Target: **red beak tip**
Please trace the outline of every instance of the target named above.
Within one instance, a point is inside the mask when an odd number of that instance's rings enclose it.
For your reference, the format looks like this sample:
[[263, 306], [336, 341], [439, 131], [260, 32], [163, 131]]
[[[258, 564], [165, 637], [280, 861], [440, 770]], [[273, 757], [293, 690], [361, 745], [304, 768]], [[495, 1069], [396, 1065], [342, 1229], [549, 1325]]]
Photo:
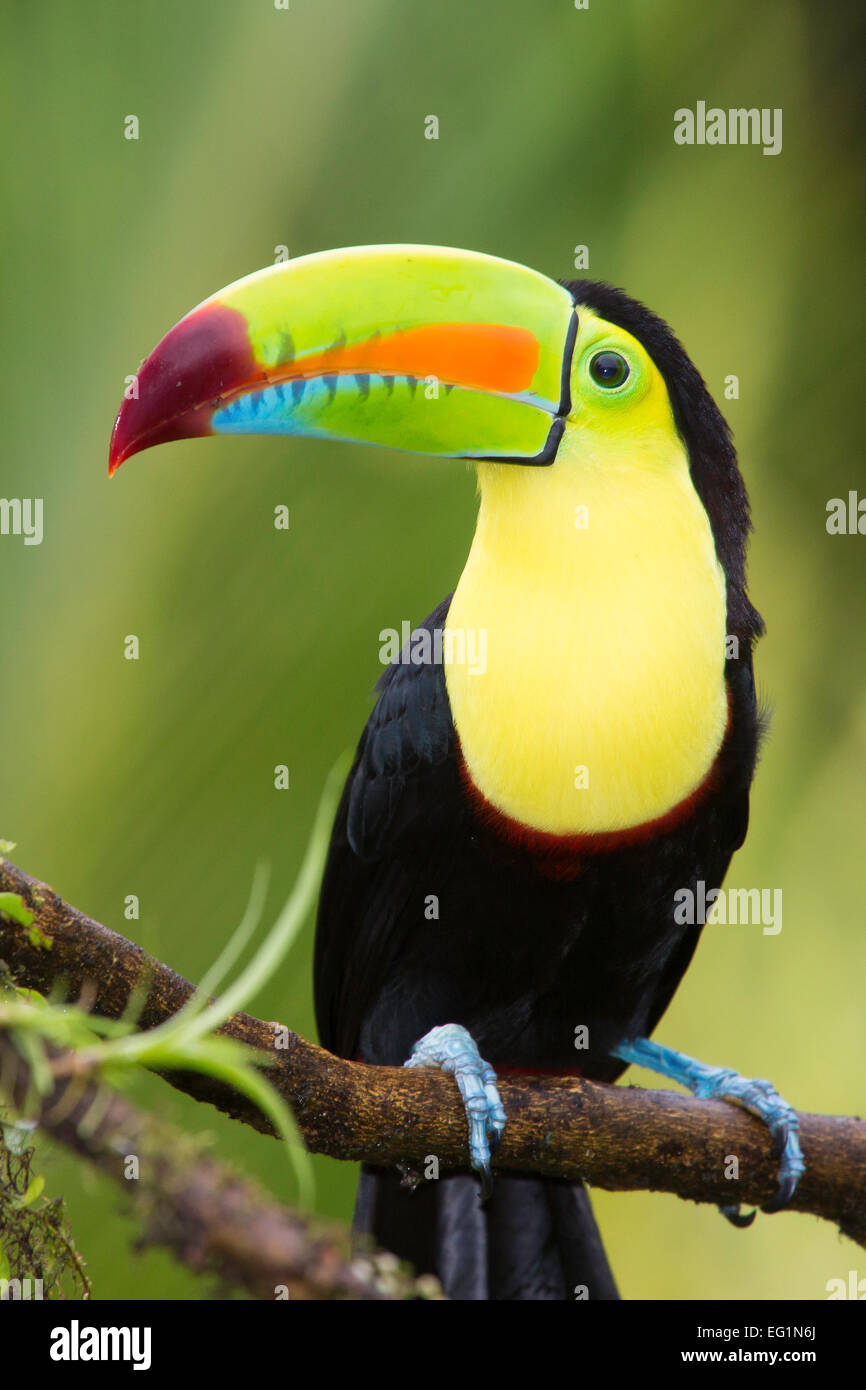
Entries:
[[120, 447], [118, 443], [113, 440], [110, 446], [108, 465], [108, 474], [109, 478], [113, 477], [128, 455], [128, 451]]

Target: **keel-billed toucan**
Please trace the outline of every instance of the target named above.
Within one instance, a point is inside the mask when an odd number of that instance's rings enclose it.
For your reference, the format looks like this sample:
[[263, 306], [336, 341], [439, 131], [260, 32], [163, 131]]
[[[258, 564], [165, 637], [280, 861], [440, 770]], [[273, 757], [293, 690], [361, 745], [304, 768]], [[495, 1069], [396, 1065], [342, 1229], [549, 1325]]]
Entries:
[[480, 494], [477, 528], [463, 574], [383, 676], [337, 814], [319, 909], [315, 969], [316, 1008], [322, 1043], [340, 1055], [377, 1064], [439, 1065], [454, 1073], [467, 1106], [471, 1163], [488, 1193], [483, 1205], [471, 1172], [404, 1189], [397, 1175], [371, 1169], [363, 1173], [356, 1219], [380, 1244], [440, 1277], [452, 1298], [617, 1297], [585, 1193], [579, 1184], [527, 1176], [489, 1176], [490, 1151], [506, 1121], [496, 1087], [496, 1068], [573, 1072], [613, 1082], [631, 1061], [649, 1066], [702, 1094], [737, 1099], [768, 1122], [782, 1157], [777, 1207], [789, 1198], [803, 1168], [794, 1113], [771, 1088], [648, 1041], [690, 960], [700, 932], [675, 911], [684, 890], [717, 889], [745, 832], [759, 733], [751, 653], [762, 624], [745, 591], [747, 500], [726, 424], [682, 346], [659, 318], [615, 288], [586, 281], [558, 283], [515, 263], [455, 249], [402, 245], [331, 251], [273, 266], [230, 285], [181, 319], [144, 362], [113, 428], [110, 469], [151, 444], [225, 432], [294, 434], [375, 444], [474, 461]]

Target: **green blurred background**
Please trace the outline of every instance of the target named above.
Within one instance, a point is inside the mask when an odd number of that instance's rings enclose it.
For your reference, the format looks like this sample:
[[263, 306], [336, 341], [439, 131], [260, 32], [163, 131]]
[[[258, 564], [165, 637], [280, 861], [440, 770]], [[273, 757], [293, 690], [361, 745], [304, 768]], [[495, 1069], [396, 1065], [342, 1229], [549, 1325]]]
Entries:
[[[752, 830], [728, 883], [783, 888], [784, 930], [774, 937], [755, 927], [710, 927], [659, 1039], [774, 1082], [801, 1109], [853, 1113], [864, 1108], [863, 764], [865, 739], [863, 538], [826, 535], [826, 500], [866, 486], [859, 442], [863, 357], [854, 303], [861, 263], [854, 140], [855, 8], [777, 1], [697, 7], [685, 0], [572, 4], [450, 0], [292, 0], [290, 9], [224, 0], [144, 0], [4, 7], [2, 22], [3, 179], [2, 495], [45, 498], [45, 543], [0, 538], [3, 608], [0, 833], [17, 841], [16, 862], [196, 980], [240, 917], [258, 858], [273, 865], [272, 910], [289, 891], [327, 769], [357, 738], [371, 703], [380, 628], [422, 618], [457, 581], [473, 533], [474, 481], [463, 466], [310, 441], [222, 439], [175, 444], [131, 462], [109, 486], [105, 451], [126, 376], [181, 314], [222, 285], [273, 260], [278, 245], [295, 255], [339, 245], [413, 240], [463, 246], [517, 259], [553, 276], [572, 276], [575, 244], [589, 245], [589, 274], [625, 286], [678, 330], [732, 423], [754, 508], [751, 592], [769, 627], [757, 658], [760, 686], [776, 713], [753, 795]], [[624, 1296], [631, 1298], [817, 1298], [860, 1257], [830, 1226], [798, 1214], [763, 1219], [741, 1234], [714, 1212], [659, 1195], [596, 1193], [597, 1210]], [[115, 1190], [57, 1154], [42, 1155], [50, 1192], [64, 1191], [97, 1296], [199, 1298], [205, 1290], [158, 1251], [135, 1254]], [[696, 103], [784, 108], [784, 152], [773, 159], [756, 148], [680, 148], [673, 143], [673, 110]], [[211, 1131], [216, 1149], [289, 1199], [292, 1183], [275, 1145], [145, 1077], [135, 1096], [190, 1129]], [[311, 925], [283, 972], [252, 1007], [312, 1035]], [[355, 1174], [345, 1165], [316, 1159], [320, 1210], [348, 1219]], [[273, 789], [274, 764], [290, 765], [291, 790]], [[274, 531], [273, 507], [291, 507], [290, 532]], [[124, 922], [124, 897], [140, 896], [141, 920]], [[123, 638], [138, 634], [142, 659], [123, 660]], [[722, 400], [727, 374], [740, 376], [740, 400]], [[440, 140], [424, 139], [426, 115], [439, 116]], [[128, 114], [140, 119], [138, 142], [123, 139]]]

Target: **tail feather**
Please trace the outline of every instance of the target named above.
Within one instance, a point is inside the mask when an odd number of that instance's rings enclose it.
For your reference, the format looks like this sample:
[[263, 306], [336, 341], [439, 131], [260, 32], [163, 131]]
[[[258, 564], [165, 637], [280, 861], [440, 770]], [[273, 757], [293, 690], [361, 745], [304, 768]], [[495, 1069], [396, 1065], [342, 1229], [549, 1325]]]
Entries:
[[425, 1183], [413, 1191], [401, 1187], [398, 1175], [366, 1166], [362, 1170], [355, 1215], [355, 1230], [412, 1265], [417, 1274], [436, 1273], [448, 1297], [459, 1301], [516, 1300], [614, 1300], [619, 1297], [592, 1212], [588, 1195], [582, 1184], [526, 1175], [496, 1175], [492, 1198], [482, 1207], [476, 1177], [456, 1175]]

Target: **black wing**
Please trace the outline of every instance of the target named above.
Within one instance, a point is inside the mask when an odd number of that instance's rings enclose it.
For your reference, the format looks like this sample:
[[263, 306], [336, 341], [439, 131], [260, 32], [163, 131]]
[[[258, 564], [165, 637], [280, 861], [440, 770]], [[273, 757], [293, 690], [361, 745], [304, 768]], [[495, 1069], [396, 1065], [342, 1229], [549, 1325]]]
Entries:
[[[726, 676], [731, 704], [730, 727], [717, 772], [719, 792], [695, 819], [702, 833], [686, 848], [689, 858], [697, 867], [696, 877], [703, 878], [707, 888], [721, 886], [734, 853], [742, 846], [748, 830], [750, 790], [761, 740], [769, 723], [769, 715], [758, 712], [751, 645], [747, 644], [741, 657], [727, 661]], [[667, 962], [651, 1005], [647, 1032], [650, 1036], [667, 1008], [694, 954], [701, 932], [694, 929], [686, 934]]]
[[[460, 817], [461, 798], [455, 758], [456, 740], [442, 664], [413, 664], [402, 658], [388, 668], [376, 686], [380, 694], [360, 741], [336, 817], [318, 910], [314, 973], [317, 1023], [322, 1044], [339, 1055], [356, 1056], [363, 1012], [388, 976], [388, 967], [400, 945], [411, 902], [419, 895], [417, 842], [426, 838], [432, 856], [440, 856]], [[450, 596], [419, 626], [431, 632], [445, 624]], [[414, 849], [404, 857], [401, 847]]]

